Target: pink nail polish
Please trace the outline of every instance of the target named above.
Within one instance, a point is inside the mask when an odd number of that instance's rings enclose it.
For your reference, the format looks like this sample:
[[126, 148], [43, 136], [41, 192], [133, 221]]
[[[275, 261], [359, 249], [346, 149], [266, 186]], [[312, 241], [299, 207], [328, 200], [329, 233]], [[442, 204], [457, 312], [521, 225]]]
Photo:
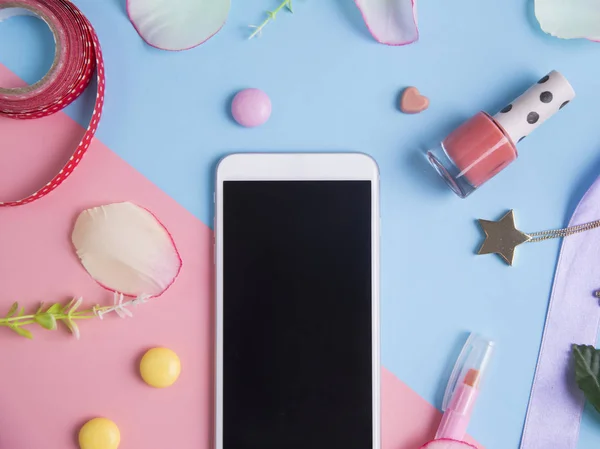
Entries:
[[556, 71], [552, 71], [510, 104], [493, 116], [481, 111], [454, 130], [441, 142], [440, 146], [426, 153], [428, 160], [455, 193], [462, 198], [466, 197], [480, 186], [493, 177], [518, 157], [516, 144], [559, 110], [575, 97], [575, 92], [565, 77]]

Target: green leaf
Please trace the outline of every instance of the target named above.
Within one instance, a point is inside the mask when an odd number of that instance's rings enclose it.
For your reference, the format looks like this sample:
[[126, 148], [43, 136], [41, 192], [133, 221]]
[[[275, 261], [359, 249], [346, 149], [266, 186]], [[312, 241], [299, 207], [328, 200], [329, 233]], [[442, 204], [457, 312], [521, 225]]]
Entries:
[[9, 328], [19, 335], [29, 339], [33, 339], [33, 337], [32, 333], [28, 330], [21, 327], [16, 326], [12, 325], [13, 326], [9, 326]]
[[572, 345], [572, 351], [575, 361], [575, 376], [577, 384], [584, 394], [587, 400], [593, 405], [596, 410], [600, 412], [600, 351], [589, 345]]
[[16, 303], [13, 303], [6, 316], [6, 318], [10, 318], [11, 317], [16, 313], [19, 306], [18, 302], [14, 302]]
[[[83, 299], [81, 297], [77, 299], [73, 299], [72, 305], [71, 305], [69, 310], [66, 312], [68, 316], [70, 316], [79, 308], [82, 303]], [[63, 311], [63, 312], [66, 311], [67, 308], [66, 307]]]
[[19, 311], [18, 316], [24, 316], [25, 312], [25, 308], [23, 307], [21, 307]]
[[45, 302], [41, 302], [36, 312], [36, 314], [42, 312], [43, 309], [45, 304], [43, 303]]
[[70, 309], [77, 299], [73, 298], [62, 308], [62, 313], [63, 313], [67, 314], [71, 312], [68, 310]]
[[292, 13], [293, 13], [292, 2], [292, 0], [288, 0], [286, 4], [287, 9]]
[[56, 328], [56, 320], [54, 316], [48, 313], [42, 313], [34, 316], [34, 320], [41, 326], [46, 329], [51, 330], [57, 329]]
[[51, 306], [50, 306], [46, 312], [46, 313], [55, 315], [58, 314], [62, 313], [62, 306], [60, 303], [56, 303]]
[[72, 334], [76, 337], [75, 338], [79, 340], [80, 336], [80, 332], [78, 327], [76, 323], [68, 317], [64, 322], [64, 323]]

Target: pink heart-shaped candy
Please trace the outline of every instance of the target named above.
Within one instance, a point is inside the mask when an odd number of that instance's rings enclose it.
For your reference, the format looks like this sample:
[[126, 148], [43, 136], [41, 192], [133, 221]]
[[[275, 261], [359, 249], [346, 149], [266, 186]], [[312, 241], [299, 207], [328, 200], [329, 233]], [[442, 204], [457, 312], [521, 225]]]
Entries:
[[426, 96], [421, 95], [417, 88], [412, 86], [406, 88], [403, 92], [401, 96], [400, 103], [400, 108], [402, 112], [409, 114], [414, 114], [419, 113], [427, 109], [429, 105], [429, 100]]

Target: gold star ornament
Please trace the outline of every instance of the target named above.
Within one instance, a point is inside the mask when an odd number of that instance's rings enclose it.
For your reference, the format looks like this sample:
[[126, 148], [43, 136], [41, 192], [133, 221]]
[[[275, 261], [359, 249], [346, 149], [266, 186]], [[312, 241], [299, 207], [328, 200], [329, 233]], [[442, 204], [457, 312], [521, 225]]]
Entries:
[[512, 209], [498, 221], [491, 221], [480, 219], [478, 221], [485, 235], [485, 239], [477, 254], [498, 254], [507, 264], [512, 266], [514, 257], [515, 248], [521, 244], [530, 241], [533, 237], [516, 229], [514, 218], [514, 212]]

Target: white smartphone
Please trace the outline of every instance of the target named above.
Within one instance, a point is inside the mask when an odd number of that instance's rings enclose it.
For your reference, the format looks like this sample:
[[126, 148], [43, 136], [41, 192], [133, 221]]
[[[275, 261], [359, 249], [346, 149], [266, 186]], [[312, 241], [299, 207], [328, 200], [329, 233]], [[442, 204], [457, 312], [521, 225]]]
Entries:
[[380, 449], [379, 264], [379, 174], [377, 164], [367, 155], [356, 153], [332, 154], [234, 154], [223, 159], [217, 167], [215, 208], [216, 256], [216, 449]]

